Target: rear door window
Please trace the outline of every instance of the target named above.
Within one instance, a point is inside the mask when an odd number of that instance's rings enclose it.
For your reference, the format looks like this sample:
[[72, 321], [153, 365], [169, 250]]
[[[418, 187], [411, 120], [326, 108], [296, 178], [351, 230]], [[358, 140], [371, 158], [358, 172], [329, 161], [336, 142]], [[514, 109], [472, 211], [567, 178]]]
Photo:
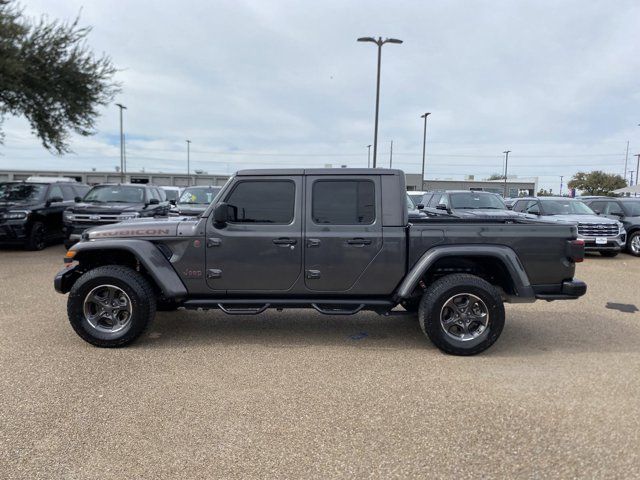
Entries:
[[313, 222], [317, 224], [346, 225], [357, 225], [372, 224], [375, 220], [375, 188], [374, 183], [368, 180], [319, 180], [313, 183], [312, 202], [312, 214]]

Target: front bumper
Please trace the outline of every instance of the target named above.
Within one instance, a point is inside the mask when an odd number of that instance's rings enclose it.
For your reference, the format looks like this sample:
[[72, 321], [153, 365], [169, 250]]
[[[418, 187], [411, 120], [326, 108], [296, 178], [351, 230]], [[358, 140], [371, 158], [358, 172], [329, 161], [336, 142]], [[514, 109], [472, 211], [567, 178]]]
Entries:
[[57, 273], [54, 279], [54, 289], [59, 293], [64, 294], [68, 293], [75, 282], [81, 275], [81, 273], [79, 270], [79, 265], [74, 265], [70, 266], [67, 266], [61, 270]]
[[8, 221], [0, 225], [0, 243], [18, 243], [22, 241], [26, 238], [27, 234], [26, 222], [22, 221]]
[[[624, 247], [626, 243], [626, 234], [621, 234], [614, 237], [595, 237], [578, 235], [578, 238], [583, 240], [585, 243], [585, 252], [615, 251], [621, 251]], [[606, 243], [598, 243], [598, 238], [606, 239]]]

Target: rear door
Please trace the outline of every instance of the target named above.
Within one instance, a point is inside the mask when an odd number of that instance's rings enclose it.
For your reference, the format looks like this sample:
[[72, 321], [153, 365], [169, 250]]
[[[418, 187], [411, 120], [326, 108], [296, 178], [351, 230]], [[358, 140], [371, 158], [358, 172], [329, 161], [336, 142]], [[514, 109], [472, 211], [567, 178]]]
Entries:
[[378, 207], [381, 203], [380, 178], [374, 175], [370, 177], [339, 175], [341, 176], [307, 176], [305, 193], [306, 197], [305, 260], [305, 285], [309, 290], [325, 292], [344, 292], [349, 290], [357, 281], [382, 248], [382, 213]]
[[300, 176], [280, 176], [273, 178], [242, 176], [235, 181], [220, 200], [227, 203], [233, 216], [226, 225], [215, 225], [212, 214], [207, 220], [206, 271], [207, 285], [214, 290], [224, 290], [228, 292], [281, 292], [291, 289], [300, 275], [302, 264], [302, 181]]

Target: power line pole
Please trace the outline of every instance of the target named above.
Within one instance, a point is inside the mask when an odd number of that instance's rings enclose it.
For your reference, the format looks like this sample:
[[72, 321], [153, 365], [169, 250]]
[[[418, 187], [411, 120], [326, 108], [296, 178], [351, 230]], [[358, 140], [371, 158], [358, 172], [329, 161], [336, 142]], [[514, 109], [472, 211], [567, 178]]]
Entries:
[[368, 150], [368, 158], [367, 167], [370, 168], [370, 162], [371, 150], [371, 146], [373, 145], [369, 145], [367, 146]]
[[376, 95], [375, 120], [374, 135], [374, 141], [373, 148], [374, 146], [373, 161], [373, 168], [375, 168], [377, 163], [377, 147], [378, 127], [379, 109], [380, 87], [381, 57], [381, 52], [382, 46], [386, 43], [403, 44], [402, 40], [391, 38], [387, 38], [383, 41], [381, 36], [377, 40], [372, 37], [362, 37], [357, 39], [358, 42], [371, 42], [377, 45], [378, 49], [377, 62], [377, 72]]
[[[637, 157], [636, 173], [637, 175], [640, 170], [640, 154], [636, 154], [635, 156]], [[637, 184], [637, 180], [636, 178], [636, 182]]]
[[190, 146], [191, 140], [186, 139], [187, 147], [187, 186], [190, 186], [191, 181], [190, 178]]
[[560, 178], [560, 188], [559, 195], [562, 196], [563, 184], [563, 180], [564, 176], [561, 175]]
[[508, 163], [508, 159], [509, 153], [512, 151], [508, 150], [507, 150], [503, 152], [505, 155], [505, 159], [504, 180], [504, 191], [503, 198], [507, 198], [507, 183]]
[[622, 177], [626, 179], [627, 174], [627, 170], [629, 151], [629, 141], [627, 141], [626, 151], [625, 160], [624, 173], [624, 177]]
[[124, 161], [124, 145], [123, 122], [123, 110], [127, 109], [127, 107], [119, 103], [115, 103], [119, 108], [120, 130], [120, 164], [121, 182], [124, 182], [125, 178], [125, 171], [126, 167]]
[[391, 140], [390, 153], [390, 163], [389, 168], [392, 168], [392, 164], [393, 150], [393, 140]]
[[430, 112], [427, 112], [420, 117], [424, 119], [423, 142], [422, 161], [422, 166], [421, 183], [420, 190], [424, 189], [423, 188], [425, 171], [426, 145], [426, 136], [427, 122], [427, 118], [430, 114]]
[[630, 186], [633, 186], [634, 176], [633, 178], [634, 170], [630, 170]]

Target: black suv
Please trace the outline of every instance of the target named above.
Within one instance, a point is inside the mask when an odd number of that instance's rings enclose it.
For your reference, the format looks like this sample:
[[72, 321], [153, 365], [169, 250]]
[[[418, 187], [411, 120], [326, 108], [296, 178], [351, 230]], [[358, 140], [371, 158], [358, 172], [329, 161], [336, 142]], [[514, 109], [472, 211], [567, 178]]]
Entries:
[[617, 198], [602, 197], [598, 198], [591, 198], [583, 200], [595, 213], [622, 222], [627, 234], [627, 241], [626, 246], [628, 253], [636, 256], [640, 256], [640, 197], [636, 198]]
[[64, 212], [64, 229], [66, 236], [65, 244], [67, 248], [79, 240], [86, 229], [100, 225], [110, 224], [142, 217], [167, 217], [171, 207], [163, 191], [157, 186], [141, 184], [102, 184], [93, 187], [83, 198], [76, 198], [76, 203]]
[[23, 182], [7, 182], [0, 184], [0, 243], [24, 245], [28, 250], [41, 250], [50, 242], [64, 238], [63, 229], [63, 213], [66, 208], [73, 204], [75, 198], [83, 195], [90, 189], [88, 185], [78, 183], [70, 179], [61, 181], [31, 178]]
[[180, 196], [176, 204], [176, 213], [181, 216], [197, 216], [203, 213], [215, 198], [221, 189], [223, 187], [215, 186], [192, 186], [185, 189]]

